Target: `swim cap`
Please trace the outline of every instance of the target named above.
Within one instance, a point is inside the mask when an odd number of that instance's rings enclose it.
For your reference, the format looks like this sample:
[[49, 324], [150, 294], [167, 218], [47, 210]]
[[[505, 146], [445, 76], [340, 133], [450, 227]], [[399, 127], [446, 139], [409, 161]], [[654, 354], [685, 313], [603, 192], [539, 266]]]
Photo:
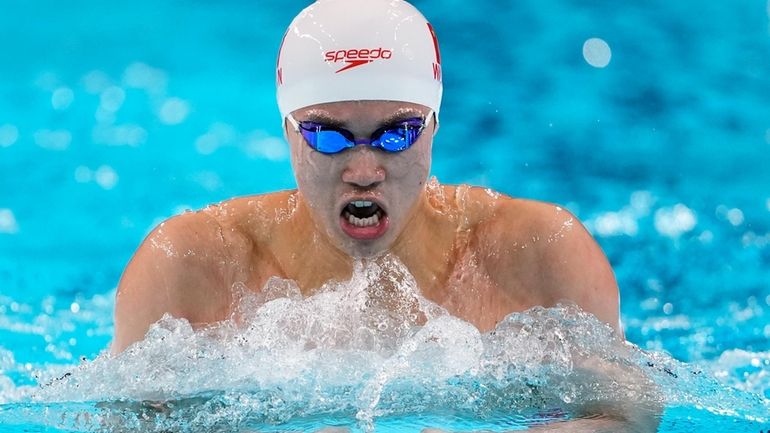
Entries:
[[277, 99], [282, 118], [297, 109], [320, 103], [357, 100], [385, 100], [417, 103], [431, 108], [438, 114], [442, 96], [441, 62], [438, 44], [433, 28], [415, 7], [403, 0], [318, 0], [295, 16], [284, 37], [279, 52], [276, 71]]

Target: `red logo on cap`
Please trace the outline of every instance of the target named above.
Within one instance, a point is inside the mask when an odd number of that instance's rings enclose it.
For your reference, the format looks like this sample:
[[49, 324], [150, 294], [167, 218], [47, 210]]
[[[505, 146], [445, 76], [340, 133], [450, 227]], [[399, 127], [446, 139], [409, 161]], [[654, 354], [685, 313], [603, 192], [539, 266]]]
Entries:
[[435, 61], [433, 64], [433, 75], [435, 80], [440, 81], [442, 80], [441, 63], [440, 53], [439, 48], [438, 41], [434, 30], [431, 24], [427, 23], [428, 28], [431, 34], [432, 39], [434, 44], [435, 54]]
[[283, 84], [283, 80], [282, 69], [280, 65], [281, 56], [284, 43], [288, 34], [288, 29], [284, 34], [280, 44], [276, 64], [276, 81], [279, 86]]
[[335, 72], [338, 73], [372, 62], [382, 60], [390, 60], [394, 51], [380, 47], [372, 49], [352, 49], [331, 51], [325, 52], [325, 61], [330, 63], [345, 62], [345, 66]]

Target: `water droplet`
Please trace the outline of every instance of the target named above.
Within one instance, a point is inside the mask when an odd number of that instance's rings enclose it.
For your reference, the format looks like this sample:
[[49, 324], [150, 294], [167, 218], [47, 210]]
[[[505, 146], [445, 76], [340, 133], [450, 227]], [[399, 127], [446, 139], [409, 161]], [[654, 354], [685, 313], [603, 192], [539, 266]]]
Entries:
[[51, 99], [51, 104], [54, 110], [60, 111], [68, 108], [72, 103], [74, 99], [74, 92], [68, 87], [58, 87], [53, 93]]
[[93, 178], [93, 173], [88, 167], [84, 166], [78, 166], [75, 170], [74, 176], [77, 183], [85, 183], [90, 182]]
[[64, 130], [54, 130], [42, 129], [35, 132], [33, 136], [35, 143], [39, 146], [46, 149], [59, 151], [67, 149], [71, 143], [72, 137], [70, 131]]
[[19, 229], [17, 222], [13, 213], [10, 209], [0, 208], [0, 233], [13, 234], [17, 233]]
[[654, 223], [656, 230], [661, 234], [675, 239], [684, 233], [691, 231], [695, 227], [697, 220], [694, 212], [685, 205], [680, 203], [671, 208], [660, 208], [655, 212]]
[[116, 184], [118, 180], [118, 176], [114, 169], [107, 165], [101, 165], [94, 173], [94, 178], [97, 184], [106, 190], [112, 189]]
[[673, 305], [670, 303], [665, 303], [663, 307], [663, 312], [668, 315], [670, 315], [673, 311]]
[[159, 117], [161, 122], [168, 125], [174, 125], [182, 123], [188, 116], [190, 109], [188, 102], [179, 98], [174, 97], [166, 99], [160, 108]]
[[727, 219], [731, 225], [736, 226], [741, 225], [744, 221], [744, 215], [741, 209], [734, 208], [727, 211]]
[[125, 99], [125, 91], [121, 88], [116, 86], [112, 86], [105, 89], [100, 95], [100, 108], [106, 111], [114, 113], [119, 110], [123, 103]]
[[604, 68], [610, 63], [611, 57], [611, 50], [607, 42], [599, 38], [591, 38], [586, 40], [583, 46], [583, 56], [587, 63], [597, 68]]
[[8, 147], [14, 144], [17, 140], [19, 136], [19, 132], [17, 127], [11, 124], [5, 124], [0, 127], [0, 147]]

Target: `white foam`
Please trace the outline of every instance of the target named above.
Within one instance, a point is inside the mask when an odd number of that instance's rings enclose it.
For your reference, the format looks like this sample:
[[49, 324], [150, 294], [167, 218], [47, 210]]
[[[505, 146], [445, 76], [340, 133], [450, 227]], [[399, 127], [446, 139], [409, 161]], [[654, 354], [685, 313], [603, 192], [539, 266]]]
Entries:
[[[6, 403], [0, 414], [0, 423], [23, 416], [26, 421], [85, 429], [111, 422], [140, 431], [195, 430], [237, 431], [243, 428], [269, 424], [287, 425], [314, 417], [357, 420], [359, 427], [370, 432], [382, 417], [451, 411], [482, 419], [500, 411], [525, 418], [560, 407], [566, 414], [584, 404], [609, 402], [623, 408], [655, 407], [660, 404], [697, 404], [714, 413], [733, 409], [737, 416], [762, 414], [769, 406], [751, 400], [663, 354], [648, 354], [619, 339], [610, 327], [572, 304], [507, 315], [492, 332], [483, 333], [423, 297], [409, 271], [395, 257], [385, 256], [369, 262], [356, 262], [351, 280], [325, 283], [313, 296], [303, 297], [295, 282], [273, 277], [256, 295], [241, 284], [235, 284], [237, 308], [228, 320], [196, 330], [186, 320], [165, 316], [151, 327], [145, 338], [114, 358], [105, 354], [76, 366], [51, 367], [39, 373], [40, 386], [14, 386], [0, 373], [0, 403]], [[0, 368], [14, 368], [13, 363], [0, 354]], [[611, 376], [605, 380], [591, 372], [595, 368]]]

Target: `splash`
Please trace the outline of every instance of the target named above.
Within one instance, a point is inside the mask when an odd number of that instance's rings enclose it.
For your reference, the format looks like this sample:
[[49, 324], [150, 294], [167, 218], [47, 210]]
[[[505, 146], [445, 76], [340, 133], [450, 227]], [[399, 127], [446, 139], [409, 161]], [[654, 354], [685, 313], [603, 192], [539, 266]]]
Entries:
[[[350, 281], [329, 281], [311, 297], [303, 297], [293, 281], [273, 277], [260, 293], [240, 292], [239, 306], [230, 319], [196, 330], [185, 320], [165, 316], [151, 327], [144, 339], [113, 358], [106, 353], [76, 366], [57, 366], [42, 372], [38, 385], [17, 386], [7, 377], [0, 374], [0, 424], [29, 423], [84, 431], [207, 432], [317, 430], [325, 426], [343, 426], [356, 431], [401, 431], [426, 427], [498, 431], [516, 429], [543, 422], [583, 417], [590, 408], [600, 407], [608, 415], [636, 413], [643, 417], [657, 417], [663, 406], [695, 408], [734, 421], [767, 422], [768, 404], [761, 397], [722, 385], [703, 372], [661, 354], [647, 353], [619, 339], [609, 327], [574, 305], [561, 304], [553, 308], [536, 308], [507, 316], [492, 332], [484, 333], [421, 296], [413, 277], [395, 257], [385, 256], [373, 261], [357, 262]], [[12, 353], [0, 351], [0, 369], [9, 370], [14, 364]]]

